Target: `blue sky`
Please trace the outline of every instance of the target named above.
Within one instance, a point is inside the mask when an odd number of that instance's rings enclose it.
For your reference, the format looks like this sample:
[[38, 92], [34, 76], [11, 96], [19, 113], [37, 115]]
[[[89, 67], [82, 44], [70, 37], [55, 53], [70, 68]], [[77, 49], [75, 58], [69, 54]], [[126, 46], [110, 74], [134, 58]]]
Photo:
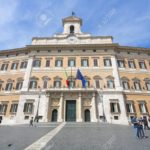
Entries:
[[63, 29], [61, 19], [65, 17], [70, 16], [73, 10], [76, 14], [76, 15], [83, 19], [83, 24], [82, 31], [94, 35], [98, 35], [103, 36], [110, 35], [114, 37], [114, 42], [121, 45], [146, 47], [150, 48], [150, 0], [101, 0], [92, 0], [94, 1], [86, 0], [0, 0], [0, 50], [10, 49], [15, 48], [23, 47], [26, 45], [31, 44], [32, 37], [39, 36], [51, 36], [56, 33], [62, 32]]

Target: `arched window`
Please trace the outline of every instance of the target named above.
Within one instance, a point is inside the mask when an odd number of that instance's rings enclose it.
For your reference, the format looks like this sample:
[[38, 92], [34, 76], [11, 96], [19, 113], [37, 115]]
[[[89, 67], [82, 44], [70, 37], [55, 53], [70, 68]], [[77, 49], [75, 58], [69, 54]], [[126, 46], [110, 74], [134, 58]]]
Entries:
[[134, 85], [134, 89], [137, 90], [141, 90], [141, 86], [140, 81], [138, 78], [134, 78], [133, 81]]
[[109, 76], [105, 79], [107, 79], [107, 88], [112, 88], [110, 89], [115, 88], [114, 79], [114, 77], [110, 76]]
[[70, 27], [70, 34], [73, 34], [74, 32], [74, 26], [72, 24]]
[[22, 88], [23, 82], [23, 78], [18, 78], [17, 81], [16, 86], [16, 90], [21, 90]]
[[54, 78], [54, 87], [56, 88], [60, 88], [61, 86], [61, 81], [62, 79], [61, 78], [57, 76], [57, 77]]
[[84, 77], [86, 81], [86, 87], [90, 87], [90, 78], [88, 76], [84, 76]]
[[93, 77], [95, 84], [95, 88], [100, 88], [101, 87], [100, 84], [100, 80], [101, 80], [103, 79], [99, 76], [97, 75]]
[[34, 77], [33, 76], [30, 80], [29, 88], [32, 89], [36, 89], [37, 87], [37, 82], [38, 78]]
[[73, 76], [69, 76], [68, 78], [69, 84], [70, 89], [71, 88], [75, 87], [75, 77]]
[[5, 89], [5, 91], [11, 91], [13, 87], [13, 80], [9, 79], [8, 78], [7, 83]]
[[145, 81], [145, 85], [147, 90], [150, 91], [150, 78], [145, 78], [144, 81]]
[[41, 79], [43, 79], [43, 88], [46, 89], [48, 88], [48, 81], [51, 79], [47, 76], [45, 76]]
[[129, 79], [125, 77], [122, 77], [121, 79], [122, 85], [124, 90], [128, 90], [129, 88]]

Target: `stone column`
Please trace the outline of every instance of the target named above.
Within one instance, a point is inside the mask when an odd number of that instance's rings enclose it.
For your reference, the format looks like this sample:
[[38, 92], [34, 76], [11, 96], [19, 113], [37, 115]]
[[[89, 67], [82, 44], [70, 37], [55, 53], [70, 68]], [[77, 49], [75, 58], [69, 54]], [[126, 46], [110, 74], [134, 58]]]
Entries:
[[91, 103], [92, 107], [91, 108], [91, 122], [97, 122], [96, 108], [96, 102], [94, 101], [96, 101], [95, 97], [95, 93], [93, 93]]
[[45, 109], [44, 118], [44, 122], [48, 122], [48, 118], [49, 106], [49, 96], [47, 94], [45, 97]]
[[77, 122], [82, 122], [83, 121], [82, 116], [82, 104], [81, 93], [79, 93], [79, 96], [77, 100], [77, 111], [76, 109], [77, 113]]
[[33, 57], [33, 56], [29, 58], [28, 63], [25, 74], [24, 79], [22, 90], [23, 91], [28, 91], [28, 89], [30, 78], [31, 73], [32, 69]]
[[115, 56], [112, 56], [111, 59], [113, 71], [114, 81], [116, 90], [120, 90], [118, 91], [122, 90], [120, 79], [118, 69], [117, 62]]
[[63, 122], [63, 93], [61, 93], [61, 95], [59, 103], [59, 107], [58, 118], [58, 122]]

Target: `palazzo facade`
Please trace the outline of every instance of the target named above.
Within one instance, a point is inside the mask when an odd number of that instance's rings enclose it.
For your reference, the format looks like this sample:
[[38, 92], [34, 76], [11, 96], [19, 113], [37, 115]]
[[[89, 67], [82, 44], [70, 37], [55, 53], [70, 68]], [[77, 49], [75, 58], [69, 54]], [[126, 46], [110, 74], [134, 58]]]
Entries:
[[[136, 115], [139, 117], [143, 116], [148, 117], [150, 112], [150, 48], [145, 48], [122, 46], [113, 42], [113, 36], [93, 36], [89, 34], [81, 32], [82, 21], [83, 20], [75, 16], [70, 16], [62, 20], [63, 28], [63, 32], [59, 34], [56, 34], [51, 37], [36, 37], [32, 38], [32, 44], [24, 47], [0, 51], [0, 123], [5, 124], [28, 123], [31, 117], [37, 117], [40, 122], [68, 122], [72, 121], [77, 122], [100, 122], [105, 121], [109, 123], [122, 124], [128, 124], [129, 119]], [[77, 69], [79, 69], [86, 80], [86, 87], [83, 88], [81, 80], [77, 80], [76, 77]], [[69, 88], [66, 83], [67, 79], [69, 82]]]

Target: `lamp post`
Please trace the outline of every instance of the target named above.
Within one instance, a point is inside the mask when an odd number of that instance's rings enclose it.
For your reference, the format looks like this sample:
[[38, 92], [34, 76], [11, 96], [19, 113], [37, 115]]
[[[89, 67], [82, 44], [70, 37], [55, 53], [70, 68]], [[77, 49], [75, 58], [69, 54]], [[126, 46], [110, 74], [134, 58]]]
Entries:
[[38, 124], [39, 120], [39, 107], [41, 95], [41, 87], [39, 91], [39, 96], [38, 101], [37, 110], [35, 119]]

